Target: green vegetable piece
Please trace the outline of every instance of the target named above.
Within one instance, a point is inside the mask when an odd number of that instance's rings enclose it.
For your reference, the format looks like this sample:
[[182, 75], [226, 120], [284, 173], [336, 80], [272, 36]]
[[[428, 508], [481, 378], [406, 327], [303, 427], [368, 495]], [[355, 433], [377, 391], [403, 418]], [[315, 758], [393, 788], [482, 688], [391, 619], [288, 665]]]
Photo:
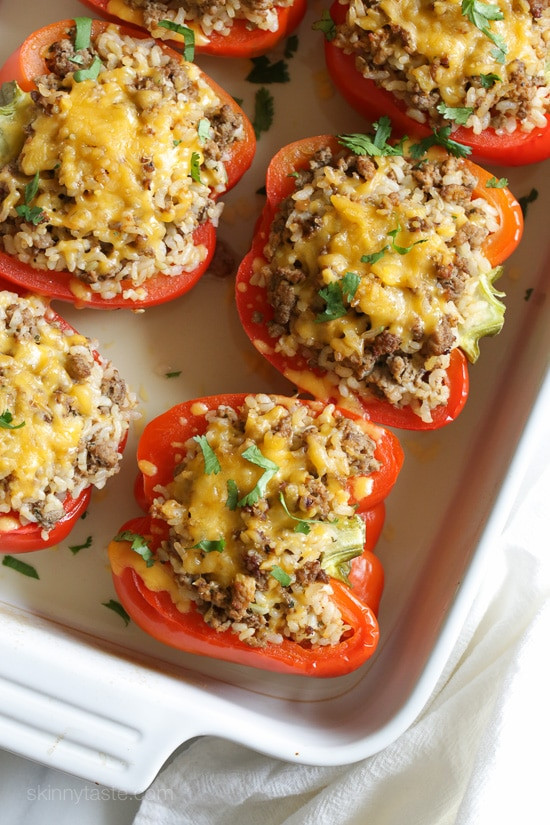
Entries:
[[163, 19], [158, 22], [158, 26], [173, 31], [182, 36], [184, 41], [183, 56], [186, 61], [191, 62], [194, 60], [195, 52], [195, 36], [194, 31], [190, 28], [169, 20]]
[[143, 558], [147, 567], [151, 567], [156, 562], [147, 540], [141, 535], [125, 529], [116, 535], [113, 540], [118, 542], [127, 541], [131, 543], [131, 550], [135, 552]]
[[30, 578], [39, 579], [39, 575], [34, 566], [22, 561], [14, 556], [8, 555], [4, 555], [2, 559], [2, 565]]
[[10, 162], [18, 156], [25, 140], [25, 130], [31, 119], [34, 106], [30, 94], [21, 90], [16, 81], [4, 82], [0, 87], [0, 165], [4, 165]]
[[299, 43], [299, 39], [297, 35], [293, 34], [288, 37], [285, 44], [284, 53], [284, 58], [290, 59], [294, 56], [298, 49]]
[[366, 527], [363, 519], [358, 515], [345, 519], [340, 519], [330, 525], [334, 535], [332, 544], [325, 548], [321, 563], [322, 567], [329, 576], [349, 585], [349, 576], [352, 559], [363, 554], [366, 538]]
[[74, 82], [82, 82], [88, 80], [96, 80], [103, 66], [102, 62], [96, 54], [92, 62], [88, 68], [76, 70], [73, 74]]
[[24, 421], [17, 424], [13, 424], [13, 417], [12, 413], [6, 410], [0, 415], [0, 428], [5, 429], [14, 430], [19, 429], [26, 425]]
[[126, 611], [120, 603], [113, 599], [111, 599], [107, 602], [103, 602], [102, 605], [114, 612], [124, 620], [125, 626], [129, 626], [128, 625], [130, 621], [130, 617]]
[[76, 28], [74, 46], [75, 51], [78, 51], [89, 48], [91, 41], [91, 36], [92, 20], [88, 17], [75, 17], [74, 19]]
[[271, 569], [270, 573], [283, 587], [287, 587], [291, 584], [292, 580], [291, 576], [287, 573], [280, 567], [280, 566], [276, 565]]
[[473, 317], [469, 318], [466, 323], [458, 326], [458, 339], [459, 345], [469, 359], [471, 363], [475, 363], [480, 354], [479, 347], [479, 339], [485, 336], [492, 336], [500, 332], [504, 322], [505, 306], [499, 299], [505, 294], [496, 290], [493, 284], [503, 272], [503, 267], [497, 267], [492, 270], [479, 276], [472, 299], [473, 306], [477, 303], [479, 307]]
[[217, 474], [221, 471], [221, 466], [215, 453], [209, 443], [206, 435], [196, 435], [192, 439], [197, 442], [202, 452], [205, 466], [205, 475]]

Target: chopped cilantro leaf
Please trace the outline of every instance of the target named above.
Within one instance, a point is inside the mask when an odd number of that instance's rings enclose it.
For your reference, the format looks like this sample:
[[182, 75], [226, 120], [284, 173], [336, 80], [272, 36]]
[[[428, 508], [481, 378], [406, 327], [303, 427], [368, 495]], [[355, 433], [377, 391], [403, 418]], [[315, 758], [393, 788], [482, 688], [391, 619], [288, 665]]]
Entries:
[[253, 68], [245, 78], [249, 83], [260, 84], [287, 83], [290, 79], [288, 71], [288, 66], [285, 60], [279, 60], [272, 63], [267, 56], [262, 55], [252, 59]]
[[353, 272], [346, 272], [341, 281], [341, 288], [344, 299], [351, 302], [354, 297], [361, 280], [357, 274]]
[[289, 574], [284, 571], [280, 566], [276, 565], [271, 569], [270, 574], [284, 587], [288, 587], [291, 583], [292, 580]]
[[494, 73], [489, 73], [487, 74], [480, 74], [480, 80], [481, 86], [485, 89], [490, 89], [497, 82], [502, 82], [502, 78], [498, 75]]
[[508, 179], [504, 177], [500, 178], [495, 178], [497, 177], [493, 176], [487, 180], [486, 184], [486, 188], [505, 188], [508, 184]]
[[130, 617], [126, 611], [120, 603], [113, 599], [111, 599], [107, 602], [103, 602], [102, 605], [115, 612], [118, 616], [122, 618], [127, 627], [130, 621]]
[[197, 129], [199, 140], [204, 143], [209, 138], [210, 134], [210, 121], [206, 118], [201, 118], [198, 123]]
[[446, 119], [451, 120], [460, 125], [465, 125], [472, 114], [474, 110], [470, 107], [450, 107], [442, 102], [436, 107], [438, 112], [443, 115]]
[[201, 183], [201, 177], [200, 172], [201, 160], [199, 152], [192, 152], [191, 156], [190, 165], [190, 173], [191, 177], [194, 182]]
[[539, 194], [537, 189], [532, 188], [528, 195], [518, 198], [518, 201], [520, 205], [524, 218], [526, 218], [529, 204], [534, 203], [537, 199]]
[[534, 288], [528, 288], [525, 290], [524, 299], [525, 301], [529, 301], [534, 290]]
[[377, 263], [383, 256], [388, 249], [387, 245], [377, 252], [368, 254], [361, 256], [361, 262], [371, 264], [371, 265]]
[[490, 28], [490, 21], [498, 21], [504, 19], [504, 14], [498, 5], [485, 3], [480, 0], [462, 0], [461, 10], [463, 15], [490, 39], [494, 43], [497, 48], [491, 53], [497, 62], [504, 63], [507, 52], [507, 46], [503, 38]]
[[91, 34], [92, 20], [88, 17], [74, 17], [75, 27], [75, 32], [74, 47], [75, 51], [86, 49], [90, 46], [91, 40]]
[[30, 578], [39, 579], [39, 576], [35, 568], [31, 565], [11, 555], [4, 555], [2, 559], [2, 565], [12, 569]]
[[119, 542], [126, 541], [131, 543], [131, 550], [135, 552], [143, 558], [147, 567], [153, 566], [155, 559], [148, 542], [142, 535], [133, 532], [129, 530], [124, 530], [116, 535], [113, 540]]
[[322, 322], [331, 321], [344, 316], [347, 312], [347, 308], [344, 303], [342, 290], [338, 282], [332, 282], [319, 291], [319, 296], [325, 301], [326, 305], [325, 310], [316, 316], [315, 321], [319, 323]]
[[285, 59], [291, 59], [297, 51], [299, 43], [298, 36], [294, 34], [288, 37], [285, 44], [284, 55]]
[[208, 553], [215, 551], [218, 552], [222, 552], [225, 547], [225, 539], [222, 539], [216, 540], [200, 540], [197, 544], [193, 546], [193, 549], [201, 549], [203, 552]]
[[181, 36], [182, 36], [184, 43], [183, 56], [186, 61], [191, 62], [194, 60], [195, 46], [195, 36], [192, 29], [183, 25], [174, 22], [169, 20], [164, 19], [158, 21], [158, 26], [173, 31]]
[[73, 74], [74, 82], [82, 82], [86, 80], [96, 80], [103, 65], [101, 61], [96, 54], [92, 62], [88, 68], [76, 70]]
[[235, 510], [238, 504], [238, 488], [236, 482], [232, 479], [228, 479], [226, 484], [227, 488], [228, 496], [226, 501], [226, 505], [229, 510]]
[[269, 130], [272, 124], [274, 116], [274, 102], [273, 97], [269, 91], [265, 87], [261, 87], [256, 93], [255, 98], [255, 105], [253, 121], [253, 126], [256, 138], [259, 138], [260, 134]]
[[44, 220], [45, 216], [42, 208], [36, 206], [18, 205], [16, 208], [17, 213], [26, 221], [36, 226]]
[[312, 29], [320, 31], [324, 34], [325, 39], [330, 42], [336, 37], [336, 26], [328, 10], [324, 9], [320, 20], [316, 21], [312, 24]]
[[182, 371], [180, 370], [176, 370], [165, 373], [165, 377], [170, 379], [173, 378], [178, 377], [180, 376]]
[[402, 138], [396, 145], [390, 145], [388, 141], [391, 135], [391, 120], [386, 116], [382, 116], [378, 121], [373, 124], [374, 135], [362, 134], [348, 134], [338, 135], [338, 141], [344, 146], [359, 155], [382, 156], [399, 156], [403, 155], [403, 145], [405, 138]]
[[81, 549], [88, 549], [92, 544], [92, 536], [88, 536], [85, 542], [79, 545], [69, 545], [69, 549], [75, 556]]
[[414, 246], [420, 244], [425, 243], [428, 239], [421, 239], [414, 242], [408, 247], [403, 247], [396, 244], [396, 238], [398, 234], [403, 230], [398, 220], [396, 228], [392, 230], [387, 233], [392, 239], [391, 245], [394, 251], [401, 255], [404, 255], [410, 252]]
[[426, 154], [431, 147], [438, 145], [446, 149], [448, 152], [456, 157], [466, 157], [471, 154], [472, 149], [450, 138], [451, 130], [451, 126], [446, 126], [439, 129], [434, 129], [432, 135], [425, 138], [410, 147], [410, 154], [412, 158], [419, 160]]
[[253, 489], [236, 503], [238, 507], [243, 507], [252, 505], [265, 495], [267, 485], [271, 479], [279, 469], [278, 465], [263, 455], [257, 446], [253, 444], [243, 451], [242, 457], [251, 463], [265, 470]]
[[7, 410], [0, 414], [0, 428], [12, 430], [19, 429], [25, 425], [24, 421], [18, 424], [13, 424], [13, 417], [12, 413]]
[[206, 435], [197, 435], [192, 438], [197, 442], [201, 450], [203, 455], [206, 475], [217, 474], [221, 471], [221, 466], [215, 453], [209, 443]]

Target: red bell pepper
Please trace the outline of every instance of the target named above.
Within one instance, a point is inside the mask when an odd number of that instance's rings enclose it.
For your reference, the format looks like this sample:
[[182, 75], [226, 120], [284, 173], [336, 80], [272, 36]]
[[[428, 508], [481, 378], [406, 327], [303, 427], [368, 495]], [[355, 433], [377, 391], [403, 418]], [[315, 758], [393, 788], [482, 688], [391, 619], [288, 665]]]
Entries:
[[[260, 647], [250, 647], [229, 630], [220, 632], [207, 625], [193, 604], [179, 609], [176, 584], [168, 564], [146, 563], [144, 555], [133, 551], [125, 533], [145, 538], [152, 556], [169, 529], [164, 521], [148, 515], [128, 521], [108, 547], [115, 589], [124, 608], [140, 627], [159, 641], [187, 652], [272, 671], [322, 677], [339, 676], [356, 669], [372, 655], [378, 642], [379, 632], [376, 616], [383, 586], [383, 569], [373, 550], [384, 523], [385, 509], [383, 499], [395, 481], [403, 456], [400, 446], [392, 434], [348, 411], [341, 412], [359, 422], [377, 442], [375, 457], [385, 464], [378, 473], [373, 473], [373, 491], [355, 504], [366, 526], [366, 539], [363, 553], [350, 561], [349, 585], [331, 578], [334, 601], [351, 630], [337, 645], [308, 647], [289, 640]], [[181, 444], [191, 437], [205, 432], [205, 411], [215, 409], [221, 404], [235, 408], [241, 407], [246, 394], [232, 394], [203, 398], [177, 405], [147, 424], [139, 443], [137, 455], [141, 481], [136, 488], [138, 503], [145, 508], [158, 496], [158, 488], [173, 480], [175, 467], [181, 462]], [[319, 402], [300, 400], [314, 411], [324, 408]]]
[[[335, 136], [323, 135], [297, 141], [282, 148], [269, 163], [266, 178], [266, 203], [256, 226], [250, 250], [241, 263], [236, 280], [236, 302], [243, 328], [258, 351], [280, 372], [301, 390], [325, 401], [332, 400], [341, 406], [349, 404], [349, 400], [334, 397], [336, 389], [323, 379], [325, 373], [320, 368], [311, 366], [301, 354], [290, 356], [276, 350], [268, 329], [268, 323], [273, 317], [273, 310], [268, 301], [266, 289], [253, 281], [255, 262], [264, 258], [264, 249], [279, 203], [295, 190], [294, 171], [308, 167], [309, 159], [321, 148], [327, 146], [334, 152], [341, 148]], [[372, 420], [384, 425], [408, 429], [436, 429], [456, 419], [467, 399], [469, 387], [467, 359], [461, 349], [455, 348], [451, 353], [451, 361], [446, 373], [450, 393], [446, 405], [432, 409], [432, 422], [425, 422], [409, 407], [394, 408], [387, 400], [361, 397], [351, 398], [351, 404], [367, 412]], [[467, 168], [479, 180], [474, 195], [484, 198], [497, 210], [500, 226], [484, 243], [483, 251], [493, 267], [500, 265], [517, 247], [523, 231], [523, 218], [520, 206], [508, 189], [487, 187], [486, 183], [492, 176], [485, 170], [466, 159]]]
[[[324, 45], [327, 69], [337, 89], [352, 107], [370, 121], [375, 121], [382, 115], [389, 116], [397, 133], [423, 139], [433, 133], [429, 125], [420, 123], [406, 114], [406, 104], [390, 92], [363, 76], [356, 68], [354, 55], [346, 53], [327, 38]], [[516, 129], [512, 134], [498, 134], [492, 127], [476, 135], [471, 128], [460, 126], [452, 134], [453, 139], [471, 148], [473, 158], [486, 162], [509, 166], [527, 165], [550, 158], [550, 115], [546, 115], [547, 124], [544, 128], [538, 127], [529, 132]], [[335, 25], [345, 21], [349, 3], [345, 5], [335, 0], [330, 9], [330, 14]]]
[[[195, 53], [237, 58], [250, 58], [264, 54], [275, 47], [278, 43], [294, 31], [304, 17], [307, 6], [306, 0], [295, 0], [291, 6], [277, 9], [278, 25], [275, 31], [269, 31], [258, 28], [248, 28], [246, 20], [238, 19], [234, 21], [229, 34], [225, 35], [215, 32], [207, 36], [199, 30], [195, 42]], [[125, 22], [137, 27], [144, 28], [143, 17], [139, 9], [128, 9], [121, 14], [120, 3], [115, 4], [110, 0], [80, 0], [101, 16], [118, 23]], [[175, 48], [182, 47], [180, 42], [167, 40]], [[192, 28], [197, 29], [196, 23]]]
[[[63, 502], [65, 514], [48, 533], [47, 538], [42, 538], [42, 527], [36, 523], [20, 524], [17, 512], [0, 514], [0, 553], [6, 553], [17, 554], [39, 550], [58, 544], [66, 538], [87, 508], [91, 497], [92, 489], [90, 484], [75, 498], [68, 494]], [[77, 332], [69, 323], [50, 308], [50, 319], [52, 323], [64, 330], [71, 333]], [[25, 291], [18, 288], [0, 278], [0, 290], [14, 292], [23, 295]], [[118, 451], [122, 453], [126, 443], [126, 435], [118, 447]], [[97, 351], [92, 350], [95, 360], [101, 362], [101, 357]]]
[[[144, 299], [132, 300], [119, 295], [111, 299], [106, 299], [95, 293], [88, 291], [85, 297], [80, 297], [85, 285], [79, 282], [78, 297], [73, 289], [74, 276], [67, 271], [52, 272], [35, 268], [0, 250], [0, 275], [10, 281], [34, 292], [83, 306], [105, 309], [125, 308], [140, 309], [160, 304], [183, 295], [197, 282], [207, 269], [213, 256], [216, 242], [216, 230], [210, 221], [198, 226], [192, 235], [196, 246], [203, 245], [207, 251], [207, 255], [200, 265], [190, 272], [183, 272], [179, 275], [167, 276], [157, 273], [144, 284], [147, 294]], [[58, 40], [67, 38], [74, 21], [67, 20], [51, 24], [31, 34], [17, 51], [13, 53], [0, 70], [0, 84], [14, 79], [25, 92], [35, 88], [34, 78], [49, 73], [42, 55], [45, 48]], [[223, 105], [228, 105], [242, 116], [245, 130], [245, 138], [231, 145], [231, 156], [225, 163], [227, 174], [226, 192], [235, 185], [250, 166], [255, 153], [256, 141], [252, 125], [233, 98], [212, 79], [202, 73], [203, 78], [215, 92]], [[92, 24], [92, 39], [109, 26], [107, 21], [94, 20]], [[120, 27], [120, 32], [136, 38], [146, 38], [147, 34], [141, 31]], [[182, 57], [166, 45], [160, 44], [163, 50], [178, 60]]]

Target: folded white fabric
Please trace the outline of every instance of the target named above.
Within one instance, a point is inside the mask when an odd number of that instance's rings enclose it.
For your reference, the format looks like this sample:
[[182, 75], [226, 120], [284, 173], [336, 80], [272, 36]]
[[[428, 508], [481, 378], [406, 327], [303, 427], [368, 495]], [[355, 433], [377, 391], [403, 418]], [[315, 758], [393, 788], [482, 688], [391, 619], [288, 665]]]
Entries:
[[541, 476], [531, 468], [482, 588], [433, 695], [416, 721], [399, 739], [379, 753], [356, 764], [334, 768], [298, 766], [260, 755], [239, 745], [211, 737], [196, 740], [160, 774], [145, 795], [133, 825], [371, 825], [509, 825], [527, 821], [533, 825], [549, 821], [547, 742], [550, 731], [550, 681], [545, 661], [550, 628], [550, 571], [548, 503], [550, 496], [550, 472], [547, 453], [538, 457]]

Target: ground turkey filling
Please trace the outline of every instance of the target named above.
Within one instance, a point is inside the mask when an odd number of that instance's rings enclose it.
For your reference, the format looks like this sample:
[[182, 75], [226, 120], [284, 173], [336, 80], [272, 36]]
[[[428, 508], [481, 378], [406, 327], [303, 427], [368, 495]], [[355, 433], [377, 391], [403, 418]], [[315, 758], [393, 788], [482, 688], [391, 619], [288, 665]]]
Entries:
[[[349, 5], [345, 22], [336, 26], [332, 43], [346, 53], [355, 55], [355, 66], [361, 74], [406, 102], [409, 115], [420, 122], [428, 121], [433, 127], [464, 125], [478, 133], [489, 127], [508, 134], [518, 128], [527, 131], [546, 125], [545, 115], [550, 107], [550, 95], [547, 70], [550, 15], [549, 0], [498, 0], [486, 7], [504, 17], [502, 27], [496, 18], [486, 26], [492, 37], [503, 31], [508, 35], [504, 40], [505, 55], [499, 58], [495, 44], [483, 31], [483, 22], [477, 27], [464, 14], [460, 0], [429, 2], [425, 0], [406, 0], [397, 4], [387, 0], [353, 0]], [[430, 15], [421, 26], [422, 14]], [[449, 50], [444, 43], [444, 36], [449, 42]]]
[[291, 6], [295, 0], [228, 0], [228, 2], [216, 2], [209, 0], [126, 0], [128, 7], [142, 11], [144, 24], [148, 30], [154, 31], [155, 35], [170, 39], [170, 33], [157, 27], [160, 20], [168, 20], [183, 25], [193, 22], [198, 24], [206, 36], [214, 32], [226, 35], [230, 33], [233, 23], [237, 20], [244, 20], [250, 29], [258, 28], [263, 30], [276, 31], [278, 27], [277, 9]]
[[[122, 293], [125, 298], [141, 299], [146, 294], [142, 285], [158, 272], [168, 276], [194, 270], [206, 257], [206, 249], [193, 241], [193, 231], [207, 220], [217, 225], [222, 206], [214, 199], [226, 189], [227, 175], [224, 164], [233, 143], [244, 137], [242, 119], [229, 105], [223, 104], [202, 77], [197, 66], [166, 54], [154, 42], [122, 36], [111, 26], [93, 41], [93, 45], [74, 54], [74, 33], [50, 47], [45, 57], [50, 73], [36, 79], [37, 91], [31, 92], [35, 107], [19, 157], [0, 169], [0, 248], [39, 269], [70, 271], [90, 289], [107, 299]], [[100, 60], [98, 79], [77, 79], [77, 71], [85, 71]], [[29, 204], [35, 216], [21, 213], [37, 173], [37, 190]]]
[[76, 498], [84, 488], [93, 485], [100, 488], [118, 471], [122, 457], [119, 448], [126, 435], [130, 420], [136, 416], [136, 400], [110, 362], [98, 361], [93, 352], [91, 342], [83, 335], [62, 329], [45, 302], [37, 297], [22, 298], [4, 290], [0, 295], [0, 411], [2, 418], [0, 429], [0, 522], [6, 530], [5, 514], [16, 515], [21, 523], [38, 523], [46, 536], [64, 514], [62, 501], [69, 495]]
[[[220, 467], [206, 472], [204, 448], [194, 438], [185, 445], [186, 453], [173, 483], [154, 504], [152, 513], [170, 524], [170, 535], [157, 552], [158, 557], [171, 565], [182, 594], [193, 600], [207, 623], [221, 632], [229, 627], [240, 639], [255, 647], [287, 638], [303, 644], [328, 645], [337, 643], [348, 629], [331, 598], [332, 586], [325, 568], [336, 549], [360, 555], [364, 542], [364, 525], [350, 500], [349, 479], [370, 474], [380, 466], [374, 457], [374, 442], [358, 423], [338, 413], [332, 406], [314, 405], [315, 413], [296, 400], [261, 395], [248, 397], [240, 410], [222, 406], [207, 415], [206, 440]], [[267, 469], [257, 464], [259, 454], [268, 461]]]
[[401, 156], [369, 158], [344, 151], [334, 156], [328, 147], [319, 151], [310, 162], [310, 168], [296, 173], [296, 191], [279, 205], [264, 253], [266, 263], [257, 262], [252, 281], [265, 288], [274, 314], [267, 327], [278, 351], [289, 357], [301, 355], [339, 387], [340, 394], [384, 397], [396, 406], [410, 405], [423, 420], [431, 420], [431, 410], [447, 401], [446, 371], [451, 350], [461, 343], [461, 332], [480, 313], [480, 282], [493, 271], [481, 248], [487, 234], [498, 227], [496, 217], [484, 199], [474, 197], [475, 178], [460, 159], [449, 157], [418, 162]]

